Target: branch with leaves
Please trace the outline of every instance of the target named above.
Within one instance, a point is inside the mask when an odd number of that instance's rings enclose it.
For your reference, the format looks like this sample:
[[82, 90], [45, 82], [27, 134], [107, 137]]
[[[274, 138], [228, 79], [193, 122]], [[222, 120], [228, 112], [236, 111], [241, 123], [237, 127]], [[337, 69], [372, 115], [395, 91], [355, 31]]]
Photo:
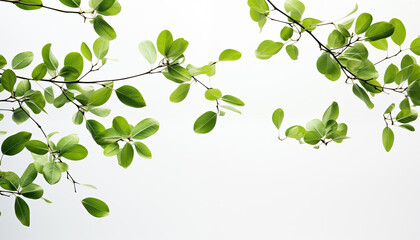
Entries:
[[[361, 13], [356, 20], [351, 16], [359, 9], [357, 5], [348, 15], [336, 21], [326, 22], [313, 17], [302, 18], [305, 11], [305, 6], [300, 0], [285, 0], [284, 5], [284, 10], [276, 6], [272, 0], [248, 0], [251, 19], [258, 23], [261, 31], [268, 20], [285, 25], [280, 32], [280, 38], [285, 42], [269, 40], [263, 41], [258, 47], [255, 53], [257, 58], [265, 60], [269, 59], [276, 54], [286, 45], [286, 52], [293, 61], [298, 59], [299, 51], [297, 45], [303, 34], [308, 34], [314, 41], [322, 53], [316, 63], [317, 70], [331, 81], [337, 81], [344, 74], [345, 82], [352, 85], [352, 92], [371, 109], [375, 106], [369, 96], [391, 92], [402, 94], [403, 99], [399, 105], [400, 110], [394, 119], [391, 113], [395, 106], [395, 102], [385, 111], [384, 118], [386, 125], [382, 137], [385, 150], [390, 151], [394, 141], [394, 134], [390, 127], [395, 125], [410, 131], [416, 130], [409, 123], [417, 119], [418, 114], [414, 107], [420, 105], [420, 67], [417, 63], [415, 57], [407, 54], [401, 58], [400, 68], [391, 62], [383, 75], [382, 84], [379, 79], [381, 75], [377, 70], [376, 66], [395, 59], [408, 50], [415, 54], [420, 56], [420, 37], [413, 40], [408, 48], [403, 49], [402, 46], [406, 38], [406, 30], [404, 25], [398, 18], [393, 18], [389, 22], [383, 21], [373, 23], [373, 16], [368, 13]], [[379, 50], [386, 51], [386, 56], [375, 63], [369, 59], [369, 51], [365, 44], [368, 44]], [[333, 29], [327, 38], [327, 44], [323, 43], [314, 33], [316, 29], [324, 26], [331, 26]], [[388, 38], [398, 47], [397, 53], [389, 55]]]

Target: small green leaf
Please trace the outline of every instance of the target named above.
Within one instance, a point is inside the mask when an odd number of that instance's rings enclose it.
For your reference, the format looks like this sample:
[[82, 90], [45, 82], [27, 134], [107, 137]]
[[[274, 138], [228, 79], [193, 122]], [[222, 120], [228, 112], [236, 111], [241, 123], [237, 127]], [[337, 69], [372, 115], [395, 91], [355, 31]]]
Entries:
[[269, 11], [269, 7], [266, 1], [264, 0], [248, 0], [248, 2], [247, 3], [250, 8], [255, 10], [256, 11], [260, 13], [265, 13]]
[[272, 115], [272, 121], [274, 125], [275, 125], [277, 129], [280, 129], [280, 127], [283, 121], [284, 117], [284, 111], [280, 108], [279, 108], [275, 110]]
[[105, 21], [101, 15], [98, 15], [93, 21], [94, 29], [98, 35], [105, 39], [110, 41], [116, 39], [117, 35], [114, 29]]
[[300, 141], [305, 135], [306, 133], [306, 129], [303, 127], [298, 125], [294, 125], [296, 126], [289, 127], [285, 132], [286, 137], [291, 138], [293, 138]]
[[36, 179], [37, 175], [37, 171], [35, 167], [34, 163], [30, 163], [22, 175], [20, 179], [20, 183], [21, 187], [24, 187], [30, 184]]
[[369, 109], [371, 109], [375, 106], [374, 105], [371, 101], [365, 90], [362, 88], [357, 84], [353, 84], [353, 86], [352, 90], [354, 94], [366, 104]]
[[293, 35], [294, 32], [292, 28], [287, 26], [283, 27], [283, 28], [280, 33], [280, 38], [281, 36], [282, 40], [286, 41], [290, 39]]
[[76, 125], [81, 125], [83, 123], [84, 117], [84, 113], [80, 111], [77, 111], [72, 117], [72, 122]]
[[415, 129], [412, 125], [408, 124], [401, 124], [403, 125], [399, 125], [399, 127], [403, 128], [412, 132], [416, 131], [415, 130]]
[[31, 184], [28, 185], [24, 187], [22, 187], [21, 193], [24, 197], [32, 199], [40, 199], [43, 195], [44, 191], [43, 191], [42, 187], [36, 184], [31, 183]]
[[371, 41], [370, 43], [371, 45], [380, 50], [382, 50], [387, 51], [388, 49], [388, 43], [387, 39], [379, 39], [381, 40]]
[[178, 103], [184, 100], [187, 96], [189, 92], [190, 88], [190, 84], [180, 84], [173, 92], [170, 96], [170, 101], [176, 103]]
[[124, 168], [128, 168], [131, 164], [133, 160], [134, 155], [134, 151], [132, 146], [130, 143], [126, 143], [122, 149], [119, 152], [117, 156], [118, 160], [118, 164]]
[[303, 18], [301, 25], [302, 23], [302, 25], [306, 31], [312, 31], [316, 29], [318, 25], [318, 24], [322, 23], [322, 21], [314, 18], [305, 18], [304, 20]]
[[109, 215], [109, 208], [106, 203], [98, 199], [89, 197], [82, 200], [82, 203], [86, 210], [93, 216], [99, 218], [105, 217]]
[[171, 58], [176, 58], [182, 55], [186, 50], [189, 44], [189, 42], [182, 38], [181, 38], [174, 40], [166, 55], [166, 57]]
[[115, 0], [114, 4], [108, 9], [105, 11], [99, 11], [100, 14], [104, 16], [114, 16], [120, 13], [122, 8], [120, 4], [117, 0]]
[[417, 80], [413, 82], [408, 86], [407, 93], [414, 105], [419, 106], [420, 104], [420, 80]]
[[157, 48], [160, 53], [164, 56], [167, 56], [167, 54], [172, 45], [173, 41], [173, 37], [170, 31], [166, 30], [163, 30], [159, 35], [157, 39]]
[[339, 79], [341, 75], [341, 69], [339, 65], [335, 60], [331, 58], [330, 54], [326, 52], [325, 52], [318, 58], [317, 63], [317, 68], [320, 73], [325, 75], [329, 80], [334, 81], [335, 81]]
[[0, 187], [6, 190], [12, 191], [16, 191], [19, 187], [20, 181], [20, 179], [16, 173], [12, 172], [1, 172], [0, 170]]
[[316, 132], [312, 131], [307, 131], [304, 136], [304, 142], [311, 145], [316, 145], [321, 139], [320, 135]]
[[57, 148], [60, 149], [62, 149], [70, 145], [77, 144], [79, 143], [79, 138], [77, 134], [70, 134], [66, 136], [62, 138], [61, 138], [57, 144]]
[[196, 133], [203, 134], [210, 132], [215, 127], [217, 119], [217, 113], [216, 113], [212, 111], [208, 111], [200, 116], [195, 122], [194, 125], [194, 130]]
[[391, 38], [393, 41], [395, 43], [400, 46], [402, 45], [405, 40], [406, 36], [406, 29], [403, 23], [399, 19], [395, 18], [394, 18], [390, 20], [390, 23], [395, 27], [395, 31], [394, 32], [391, 36]]
[[96, 39], [93, 45], [93, 51], [95, 55], [98, 59], [103, 59], [107, 55], [109, 48], [109, 41], [101, 37], [97, 39]]
[[139, 122], [131, 131], [130, 135], [133, 139], [140, 140], [147, 138], [153, 135], [158, 131], [159, 127], [160, 126], [158, 121], [154, 119], [150, 118], [148, 118]]
[[35, 80], [40, 80], [45, 77], [45, 76], [47, 72], [47, 67], [45, 63], [40, 63], [42, 64], [37, 65], [32, 72], [32, 78]]
[[386, 151], [389, 152], [391, 149], [393, 145], [394, 141], [394, 134], [390, 127], [385, 127], [382, 134], [382, 139], [383, 145]]
[[[241, 114], [241, 112], [237, 109], [229, 105], [220, 105], [220, 107], [231, 111], [234, 112], [239, 113], [237, 114]], [[219, 113], [221, 116], [223, 115]]]
[[49, 152], [49, 148], [48, 145], [41, 141], [37, 140], [29, 140], [25, 145], [26, 148], [31, 152], [39, 155], [43, 155]]
[[410, 46], [410, 50], [417, 55], [420, 55], [420, 37], [419, 37], [414, 40], [412, 42]]
[[191, 76], [188, 70], [178, 65], [171, 65], [167, 67], [168, 72], [167, 72], [171, 78], [168, 79], [173, 80], [180, 83], [190, 81], [192, 77]]
[[15, 210], [15, 214], [18, 219], [22, 224], [23, 225], [29, 227], [30, 225], [30, 211], [29, 207], [25, 201], [21, 198], [16, 196], [14, 208]]
[[152, 41], [147, 40], [139, 43], [138, 48], [143, 57], [151, 64], [153, 65], [156, 62], [157, 58], [157, 51]]
[[291, 44], [286, 46], [286, 51], [289, 56], [292, 60], [296, 60], [298, 59], [299, 51], [297, 47], [295, 45]]
[[92, 62], [92, 53], [90, 49], [86, 43], [84, 42], [82, 42], [81, 47], [81, 52], [86, 59], [91, 62]]
[[88, 101], [88, 105], [95, 106], [100, 106], [104, 104], [108, 101], [112, 94], [112, 87], [104, 87], [94, 91], [90, 96]]
[[118, 116], [113, 119], [112, 127], [119, 133], [121, 137], [127, 138], [129, 136], [130, 132], [130, 126], [126, 119], [120, 116]]
[[55, 162], [49, 162], [44, 165], [43, 166], [42, 173], [44, 177], [45, 180], [51, 185], [53, 185], [59, 182], [61, 178], [61, 171]]
[[29, 114], [28, 116], [27, 110], [22, 110], [24, 109], [20, 107], [14, 110], [12, 115], [12, 119], [16, 124], [20, 124], [28, 120], [29, 118]]
[[136, 142], [134, 143], [136, 151], [140, 157], [148, 159], [150, 159], [152, 158], [152, 154], [149, 148], [144, 144], [140, 142]]
[[395, 103], [392, 103], [386, 110], [384, 113], [384, 114], [388, 114], [392, 112], [395, 108]]
[[379, 23], [372, 24], [368, 29], [365, 34], [366, 38], [367, 36], [367, 41], [374, 41], [385, 38], [390, 37], [394, 32], [395, 28], [392, 24], [385, 22], [377, 22]]
[[328, 41], [328, 46], [332, 48], [336, 48], [344, 46], [347, 42], [347, 38], [339, 31], [338, 30], [334, 30], [329, 34]]
[[326, 110], [323, 115], [322, 120], [322, 121], [325, 125], [330, 120], [337, 120], [337, 119], [339, 115], [339, 107], [337, 103], [338, 102], [333, 102]]
[[206, 90], [205, 94], [205, 98], [210, 101], [214, 101], [220, 99], [222, 96], [222, 94], [220, 90], [218, 89], [212, 89], [214, 88]]
[[297, 0], [286, 0], [284, 4], [284, 7], [285, 9], [290, 15], [293, 19], [299, 22], [305, 10], [305, 7], [303, 3]]
[[4, 155], [8, 155], [11, 156], [15, 155], [19, 153], [24, 149], [25, 145], [30, 139], [32, 135], [32, 133], [22, 131], [16, 134], [10, 136], [4, 140], [1, 146], [1, 150]]
[[21, 97], [22, 96], [28, 91], [31, 89], [31, 85], [29, 81], [30, 80], [23, 80], [21, 81], [20, 81], [16, 88], [15, 92], [15, 96], [17, 97]]
[[19, 0], [19, 2], [23, 3], [27, 3], [28, 5], [23, 4], [15, 3], [17, 7], [18, 7], [24, 10], [36, 10], [41, 8], [42, 6], [42, 1], [40, 0]]
[[83, 146], [79, 144], [74, 144], [72, 145], [68, 145], [60, 150], [60, 154], [61, 156], [70, 160], [76, 160], [76, 161], [84, 159], [88, 154], [88, 150]]
[[12, 92], [14, 89], [15, 84], [17, 79], [16, 80], [16, 75], [12, 70], [8, 69], [3, 72], [0, 81], [1, 79], [1, 84], [5, 90], [9, 91], [7, 92]]
[[395, 81], [395, 78], [399, 70], [397, 66], [393, 64], [390, 64], [386, 70], [385, 73], [384, 78], [384, 82], [385, 84], [389, 84]]
[[4, 56], [0, 54], [0, 68], [2, 68], [6, 66], [7, 65], [7, 61]]
[[279, 42], [275, 42], [271, 40], [266, 40], [262, 42], [261, 42], [256, 51], [255, 52], [256, 57], [260, 59], [265, 60], [270, 58], [274, 55], [278, 53], [284, 45], [283, 43]]
[[325, 136], [326, 132], [325, 124], [320, 120], [318, 119], [314, 119], [310, 121], [306, 124], [306, 130], [309, 131], [316, 132], [319, 136], [321, 138]]
[[412, 109], [404, 109], [400, 111], [396, 117], [396, 120], [401, 123], [408, 123], [416, 120], [418, 116], [418, 114], [416, 110]]
[[118, 154], [119, 152], [119, 147], [118, 143], [114, 142], [114, 143], [107, 145], [104, 149], [104, 155], [108, 157], [114, 156]]
[[42, 48], [42, 56], [43, 60], [46, 65], [48, 69], [53, 71], [57, 70], [59, 65], [58, 61], [51, 51], [51, 43], [47, 44]]
[[225, 95], [222, 97], [222, 101], [223, 101], [232, 105], [237, 106], [245, 106], [245, 103], [241, 100], [238, 98], [231, 95]]
[[232, 49], [225, 49], [219, 56], [219, 61], [235, 61], [240, 59], [242, 55], [239, 51]]
[[373, 20], [373, 18], [371, 14], [367, 13], [364, 13], [360, 14], [356, 21], [355, 29], [355, 33], [359, 35], [367, 31], [370, 26]]
[[22, 69], [28, 66], [32, 63], [34, 56], [34, 55], [32, 52], [28, 51], [27, 52], [23, 52], [18, 54], [13, 58], [12, 63], [12, 67], [15, 71], [16, 70]]
[[137, 108], [141, 108], [146, 106], [145, 100], [144, 99], [140, 92], [135, 88], [131, 86], [127, 85], [125, 85], [115, 90], [116, 93], [119, 100], [124, 104], [131, 107]]

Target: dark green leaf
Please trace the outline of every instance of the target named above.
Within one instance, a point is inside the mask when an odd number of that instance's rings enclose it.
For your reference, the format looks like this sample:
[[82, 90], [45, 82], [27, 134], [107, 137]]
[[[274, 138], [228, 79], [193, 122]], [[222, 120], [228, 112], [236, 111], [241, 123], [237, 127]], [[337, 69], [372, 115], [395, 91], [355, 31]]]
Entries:
[[4, 155], [8, 155], [10, 156], [15, 155], [19, 153], [24, 149], [25, 145], [30, 139], [32, 135], [32, 133], [22, 131], [16, 134], [10, 136], [4, 140], [1, 146], [1, 150]]
[[23, 225], [29, 227], [30, 225], [30, 211], [29, 207], [25, 201], [21, 198], [20, 197], [16, 197], [15, 202], [14, 209], [15, 207], [15, 214], [18, 219], [22, 224]]
[[98, 35], [107, 40], [112, 40], [116, 39], [117, 35], [114, 29], [105, 21], [101, 15], [98, 15], [93, 21], [94, 29]]
[[337, 119], [339, 115], [339, 107], [337, 103], [338, 102], [333, 102], [326, 110], [323, 115], [322, 120], [322, 121], [325, 125], [330, 120], [337, 120]]
[[12, 119], [16, 124], [20, 124], [28, 120], [29, 118], [29, 116], [27, 112], [21, 108], [20, 107], [14, 110], [12, 115]]
[[86, 198], [82, 200], [82, 203], [86, 210], [93, 216], [99, 218], [105, 217], [109, 215], [109, 207], [102, 201], [98, 199], [89, 197], [91, 198]]
[[28, 185], [24, 187], [23, 186], [21, 192], [24, 197], [32, 199], [40, 199], [43, 195], [44, 191], [43, 191], [42, 187], [36, 184], [31, 183], [31, 184]]
[[389, 37], [393, 34], [395, 29], [393, 25], [389, 23], [385, 22], [377, 22], [379, 23], [372, 24], [368, 29], [365, 34], [366, 38], [367, 36], [367, 41], [374, 41], [385, 38]]
[[401, 123], [408, 123], [413, 121], [417, 119], [418, 115], [417, 111], [413, 109], [404, 109], [400, 111], [396, 117], [396, 120]]
[[36, 179], [37, 175], [37, 171], [35, 167], [34, 163], [30, 163], [22, 175], [20, 179], [20, 183], [21, 187], [24, 187], [30, 184]]
[[12, 70], [8, 69], [2, 73], [1, 80], [1, 84], [4, 88], [6, 90], [10, 92], [12, 92], [14, 88], [14, 86], [16, 82], [16, 75]]
[[31, 152], [39, 155], [43, 155], [49, 152], [49, 148], [48, 147], [44, 142], [37, 140], [29, 140], [25, 145], [26, 148]]
[[42, 6], [42, 1], [40, 0], [20, 0], [18, 1], [22, 3], [26, 3], [29, 5], [21, 4], [16, 3], [16, 6], [24, 10], [36, 10], [41, 8]]
[[131, 86], [127, 85], [125, 85], [115, 90], [118, 98], [122, 103], [128, 106], [136, 108], [141, 108], [146, 106], [145, 99], [144, 101], [143, 97], [137, 89]]
[[32, 78], [35, 80], [40, 80], [45, 77], [45, 76], [47, 72], [47, 67], [45, 63], [40, 63], [42, 64], [37, 65], [32, 72]]
[[61, 3], [69, 7], [74, 8], [78, 8], [80, 6], [81, 0], [60, 0]]
[[357, 84], [353, 84], [353, 86], [352, 90], [354, 94], [366, 104], [369, 109], [371, 109], [375, 106], [374, 105], [371, 101], [365, 90], [358, 85]]

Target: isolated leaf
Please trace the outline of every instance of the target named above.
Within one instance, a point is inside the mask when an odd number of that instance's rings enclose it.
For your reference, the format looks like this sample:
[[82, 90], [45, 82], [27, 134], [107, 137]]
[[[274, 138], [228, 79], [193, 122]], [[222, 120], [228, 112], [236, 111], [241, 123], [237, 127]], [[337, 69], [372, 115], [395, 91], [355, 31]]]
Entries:
[[299, 53], [298, 49], [295, 45], [291, 44], [286, 46], [286, 51], [289, 56], [292, 60], [297, 60], [298, 58]]
[[89, 197], [82, 200], [82, 203], [86, 210], [93, 216], [99, 218], [105, 217], [109, 215], [109, 207], [102, 201], [98, 199]]
[[282, 40], [286, 41], [290, 39], [293, 35], [293, 33], [294, 33], [292, 28], [287, 26], [286, 26], [284, 27], [283, 27], [280, 33], [280, 38], [281, 36]]
[[264, 0], [248, 0], [248, 2], [247, 2], [249, 7], [260, 13], [267, 13], [265, 12], [269, 11], [269, 7], [266, 1]]
[[279, 42], [275, 42], [271, 40], [266, 40], [262, 42], [261, 42], [256, 51], [255, 52], [256, 57], [260, 59], [265, 60], [270, 58], [274, 55], [278, 53], [284, 45], [283, 43]]
[[382, 139], [383, 145], [386, 151], [389, 152], [391, 149], [393, 145], [394, 141], [394, 134], [390, 127], [385, 127], [382, 134]]
[[156, 62], [157, 58], [157, 51], [152, 41], [147, 40], [139, 43], [138, 48], [143, 57], [151, 64], [153, 64]]
[[92, 53], [90, 49], [86, 43], [84, 42], [82, 42], [81, 47], [81, 52], [86, 59], [91, 62], [92, 62]]
[[184, 100], [187, 96], [189, 92], [190, 88], [190, 84], [180, 84], [173, 92], [170, 96], [170, 101], [176, 103], [178, 103]]
[[280, 127], [283, 121], [284, 117], [284, 111], [280, 108], [279, 108], [275, 110], [272, 115], [272, 121], [274, 125], [275, 125], [277, 129], [280, 129]]
[[196, 133], [203, 134], [210, 132], [215, 127], [217, 119], [217, 113], [216, 113], [212, 111], [208, 111], [200, 116], [195, 122], [194, 125], [194, 130]]
[[223, 101], [232, 105], [239, 106], [245, 106], [245, 103], [243, 101], [238, 98], [231, 95], [224, 95], [222, 98]]
[[109, 48], [109, 41], [101, 37], [98, 37], [100, 38], [96, 39], [93, 45], [93, 50], [95, 55], [98, 59], [102, 59], [107, 55]]
[[239, 51], [232, 49], [225, 49], [219, 56], [219, 61], [235, 61], [240, 59], [242, 55]]

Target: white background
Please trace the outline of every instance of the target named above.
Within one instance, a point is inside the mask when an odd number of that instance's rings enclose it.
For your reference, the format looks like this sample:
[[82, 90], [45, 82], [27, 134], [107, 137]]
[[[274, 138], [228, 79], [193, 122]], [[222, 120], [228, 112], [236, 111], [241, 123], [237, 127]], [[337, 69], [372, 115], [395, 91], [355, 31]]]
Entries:
[[[325, 240], [346, 239], [371, 240], [402, 239], [409, 240], [420, 239], [420, 187], [419, 134], [395, 128], [396, 140], [391, 152], [386, 154], [381, 144], [381, 133], [384, 126], [382, 113], [389, 104], [403, 98], [394, 94], [374, 97], [375, 109], [370, 110], [352, 94], [351, 89], [344, 81], [330, 82], [317, 72], [315, 62], [320, 53], [314, 41], [305, 34], [299, 43], [300, 59], [293, 63], [283, 51], [268, 61], [256, 60], [254, 50], [263, 39], [279, 40], [281, 25], [269, 22], [261, 35], [256, 24], [249, 17], [246, 1], [232, 0], [180, 0], [130, 1], [122, 0], [123, 10], [119, 16], [106, 18], [118, 33], [118, 38], [112, 42], [109, 57], [119, 61], [110, 61], [101, 71], [90, 76], [90, 80], [125, 76], [147, 71], [150, 66], [138, 53], [137, 44], [144, 39], [155, 40], [160, 30], [169, 29], [176, 38], [183, 37], [191, 43], [186, 53], [188, 63], [203, 65], [217, 58], [220, 52], [227, 48], [239, 49], [244, 55], [240, 61], [217, 64], [218, 72], [211, 82], [212, 86], [221, 89], [223, 93], [238, 96], [247, 103], [242, 115], [231, 113], [219, 119], [215, 130], [206, 135], [196, 135], [192, 129], [195, 119], [206, 111], [214, 109], [214, 105], [204, 99], [204, 90], [197, 84], [193, 85], [187, 100], [179, 104], [170, 103], [169, 95], [177, 85], [160, 76], [148, 76], [126, 82], [139, 88], [149, 105], [144, 109], [135, 109], [122, 105], [114, 95], [108, 106], [112, 108], [111, 116], [100, 121], [109, 127], [113, 117], [121, 115], [134, 124], [147, 117], [157, 118], [161, 124], [159, 132], [145, 142], [153, 152], [153, 160], [144, 160], [136, 156], [132, 165], [126, 170], [118, 166], [116, 158], [104, 157], [99, 146], [94, 143], [84, 126], [76, 126], [70, 121], [75, 109], [70, 104], [62, 109], [48, 108], [49, 114], [36, 116], [48, 132], [59, 131], [58, 138], [77, 131], [89, 151], [88, 159], [80, 162], [70, 162], [70, 170], [77, 181], [97, 185], [98, 190], [80, 187], [78, 194], [72, 193], [72, 184], [64, 179], [56, 186], [47, 186], [41, 176], [35, 181], [45, 187], [45, 195], [53, 204], [28, 200], [31, 208], [31, 228], [23, 227], [13, 215], [14, 198], [0, 198], [0, 235], [2, 239], [128, 239], [165, 240], [298, 239]], [[83, 24], [81, 17], [42, 10], [24, 12], [11, 4], [0, 3], [1, 54], [8, 59], [23, 51], [35, 51], [37, 63], [41, 62], [40, 52], [43, 45], [52, 42], [54, 54], [62, 60], [67, 53], [79, 50], [82, 40], [91, 45], [97, 36], [89, 23]], [[339, 121], [348, 123], [350, 140], [317, 150], [292, 140], [280, 142], [276, 139], [277, 132], [271, 122], [271, 113], [280, 106], [286, 111], [282, 129], [295, 124], [303, 125], [312, 118], [320, 118], [323, 112], [335, 99], [340, 105]], [[372, 12], [375, 21], [388, 21], [395, 16], [406, 24], [408, 35], [405, 47], [419, 34], [419, 2], [412, 0], [367, 0], [359, 2], [359, 13]], [[355, 2], [338, 0], [306, 1], [306, 16], [329, 21], [340, 18], [353, 9]], [[80, 200], [92, 195], [107, 202], [111, 210], [110, 217], [96, 220], [84, 210]], [[31, 160], [27, 152], [3, 160], [2, 170], [16, 170], [20, 175]], [[13, 133], [22, 130], [33, 130], [35, 140], [43, 137], [31, 121], [18, 126], [7, 119], [0, 123], [1, 129]], [[379, 60], [385, 56], [384, 52], [371, 50], [372, 60]], [[315, 32], [325, 43], [330, 28]], [[60, 6], [59, 1], [45, 1], [45, 5]], [[29, 75], [34, 63], [28, 71], [20, 71], [20, 75]], [[282, 8], [283, 0], [273, 1]], [[384, 64], [378, 70], [384, 71]]]

